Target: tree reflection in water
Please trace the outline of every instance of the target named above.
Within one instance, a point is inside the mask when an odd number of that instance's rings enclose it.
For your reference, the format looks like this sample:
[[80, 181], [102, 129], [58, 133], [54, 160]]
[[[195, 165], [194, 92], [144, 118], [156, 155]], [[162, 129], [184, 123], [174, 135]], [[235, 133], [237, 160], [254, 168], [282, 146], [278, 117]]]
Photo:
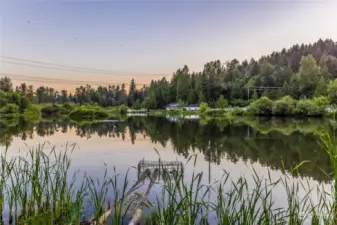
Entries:
[[14, 137], [24, 140], [33, 139], [35, 135], [45, 137], [51, 136], [58, 132], [67, 133], [69, 129], [74, 129], [76, 134], [83, 138], [89, 138], [95, 135], [102, 137], [108, 137], [122, 139], [129, 136], [133, 144], [137, 144], [137, 136], [142, 136], [148, 138], [154, 143], [159, 143], [164, 147], [170, 142], [175, 152], [187, 158], [192, 153], [201, 153], [209, 163], [220, 164], [223, 158], [235, 163], [240, 159], [244, 161], [255, 162], [268, 166], [273, 169], [278, 170], [282, 168], [282, 159], [286, 170], [289, 170], [302, 161], [307, 160], [312, 162], [300, 167], [300, 176], [308, 176], [320, 181], [328, 181], [327, 177], [317, 169], [317, 165], [327, 172], [332, 172], [329, 166], [329, 158], [319, 145], [319, 134], [334, 129], [329, 120], [317, 119], [258, 119], [214, 120], [210, 120], [206, 122], [196, 121], [180, 121], [175, 123], [161, 117], [131, 117], [124, 121], [109, 123], [85, 123], [80, 125], [65, 121], [57, 121], [39, 122], [34, 124], [21, 118], [0, 122], [0, 146], [10, 146]]

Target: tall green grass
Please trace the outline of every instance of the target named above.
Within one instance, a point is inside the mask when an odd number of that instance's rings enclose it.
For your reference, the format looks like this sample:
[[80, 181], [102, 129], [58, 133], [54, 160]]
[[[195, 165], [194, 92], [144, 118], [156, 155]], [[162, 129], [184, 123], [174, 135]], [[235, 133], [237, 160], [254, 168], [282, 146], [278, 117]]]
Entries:
[[[145, 202], [136, 204], [149, 208], [150, 213], [144, 217], [141, 223], [148, 225], [172, 225], [217, 224], [221, 225], [282, 224], [294, 225], [303, 224], [336, 224], [336, 199], [337, 184], [332, 185], [332, 190], [325, 190], [323, 186], [313, 186], [308, 182], [301, 182], [292, 178], [292, 173], [296, 173], [299, 167], [305, 165], [305, 161], [289, 173], [284, 172], [281, 177], [274, 177], [269, 173], [267, 177], [262, 177], [256, 170], [252, 169], [252, 173], [243, 175], [237, 179], [233, 179], [226, 171], [220, 180], [211, 184], [203, 184], [204, 177], [202, 173], [193, 173], [188, 178], [183, 174], [166, 172], [165, 168], [160, 168], [161, 177], [165, 178], [162, 184], [162, 190], [155, 203]], [[101, 179], [92, 178], [86, 174], [82, 175], [78, 172], [71, 172], [71, 155], [74, 145], [67, 145], [65, 150], [60, 152], [53, 148], [49, 151], [45, 150], [46, 145], [41, 145], [36, 149], [30, 149], [26, 157], [16, 156], [11, 158], [7, 151], [1, 155], [0, 188], [0, 202], [1, 222], [9, 224], [64, 224], [68, 225], [93, 224], [102, 224], [102, 215], [108, 214], [111, 218], [107, 224], [127, 224], [132, 203], [128, 197], [132, 193], [138, 190], [139, 185], [131, 186], [128, 178], [129, 171], [120, 179], [114, 167], [113, 174], [109, 176], [107, 166]], [[322, 136], [322, 146], [331, 156], [331, 167], [337, 167], [337, 143], [333, 136]], [[275, 199], [275, 190], [280, 191], [286, 201], [285, 205], [280, 206]], [[196, 163], [196, 156], [192, 156], [187, 163]], [[331, 175], [335, 180], [337, 170]], [[314, 201], [314, 195], [318, 200]], [[111, 193], [113, 198], [109, 199]]]

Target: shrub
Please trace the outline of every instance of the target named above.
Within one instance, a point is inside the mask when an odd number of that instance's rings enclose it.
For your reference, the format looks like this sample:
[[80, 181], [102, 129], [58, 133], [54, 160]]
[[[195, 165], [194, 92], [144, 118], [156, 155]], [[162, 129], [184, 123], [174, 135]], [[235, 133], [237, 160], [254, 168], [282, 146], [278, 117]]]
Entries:
[[322, 116], [324, 115], [329, 102], [329, 100], [325, 97], [318, 97], [311, 100], [312, 101], [312, 105], [311, 109], [308, 113], [308, 116]]
[[151, 96], [150, 97], [146, 97], [142, 103], [142, 108], [149, 109], [156, 109], [157, 107], [157, 102], [155, 97]]
[[123, 104], [124, 105], [119, 106], [119, 110], [118, 110], [121, 115], [123, 115], [127, 113], [128, 109], [128, 107], [127, 106]]
[[320, 107], [325, 109], [329, 104], [329, 99], [326, 97], [320, 96], [322, 97], [319, 97], [313, 98], [313, 102]]
[[328, 89], [327, 89], [329, 101], [334, 104], [337, 104], [337, 79], [330, 81], [328, 85]]
[[75, 109], [70, 112], [69, 117], [74, 120], [88, 120], [103, 119], [107, 118], [109, 115], [107, 112], [100, 108], [99, 107], [91, 108], [84, 106], [82, 106]]
[[41, 110], [42, 117], [47, 117], [54, 116], [58, 115], [59, 111], [59, 107], [55, 106], [45, 106], [47, 107], [43, 107]]
[[22, 98], [21, 96], [19, 108], [21, 112], [25, 112], [23, 111], [28, 108], [31, 103], [29, 99], [25, 96], [23, 96]]
[[295, 114], [302, 116], [323, 116], [325, 113], [326, 108], [328, 104], [328, 101], [326, 97], [319, 97], [311, 100], [308, 99], [300, 100], [297, 102], [295, 110]]
[[140, 110], [142, 107], [141, 103], [139, 99], [137, 99], [133, 106], [133, 109], [138, 110]]
[[1, 108], [0, 109], [0, 114], [19, 114], [19, 106], [15, 104], [11, 103], [10, 103], [5, 106]]
[[60, 114], [64, 115], [68, 115], [75, 107], [69, 103], [65, 103], [60, 107], [58, 107], [59, 109]]
[[200, 113], [205, 114], [203, 113], [208, 113], [210, 110], [210, 108], [208, 104], [209, 103], [203, 102], [201, 104], [200, 102], [199, 111]]
[[68, 102], [65, 102], [62, 106], [63, 108], [71, 111], [72, 110], [75, 108], [73, 105]]
[[228, 107], [228, 102], [224, 97], [222, 94], [217, 101], [216, 100], [215, 107], [218, 108], [222, 109]]
[[295, 109], [295, 102], [290, 96], [286, 96], [279, 100], [278, 100], [273, 103], [272, 114], [275, 116], [288, 116], [293, 114]]
[[39, 119], [40, 115], [40, 110], [37, 106], [33, 105], [29, 105], [24, 111], [24, 117], [29, 119], [30, 120], [35, 120]]
[[93, 119], [105, 119], [109, 117], [109, 114], [105, 111], [103, 109], [97, 108], [95, 109], [94, 110], [94, 115]]
[[230, 109], [228, 113], [230, 114], [228, 115], [235, 116], [241, 116], [243, 115], [245, 111], [242, 109], [237, 107], [233, 107], [235, 108]]
[[231, 101], [231, 105], [237, 107], [245, 107], [249, 105], [249, 101], [241, 99], [235, 99]]
[[266, 97], [261, 97], [261, 98], [251, 103], [248, 107], [248, 112], [255, 115], [268, 116], [272, 115], [273, 102], [268, 98]]
[[307, 115], [308, 113], [311, 109], [312, 105], [310, 100], [306, 99], [302, 99], [297, 102], [295, 110], [295, 114], [303, 116]]

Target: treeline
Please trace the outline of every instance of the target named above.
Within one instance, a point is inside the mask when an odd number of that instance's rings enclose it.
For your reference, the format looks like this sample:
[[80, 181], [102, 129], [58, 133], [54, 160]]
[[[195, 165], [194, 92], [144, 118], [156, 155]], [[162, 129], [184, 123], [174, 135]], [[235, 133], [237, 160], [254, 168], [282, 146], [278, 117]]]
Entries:
[[[305, 45], [295, 45], [288, 49], [283, 49], [279, 52], [274, 52], [257, 60], [253, 59], [240, 62], [236, 59], [223, 63], [218, 60], [206, 63], [203, 70], [199, 72], [191, 72], [187, 65], [179, 69], [174, 73], [170, 81], [164, 78], [157, 80], [152, 80], [149, 86], [144, 86], [140, 89], [136, 88], [135, 79], [131, 80], [128, 90], [126, 90], [125, 84], [119, 85], [101, 86], [94, 88], [89, 85], [77, 87], [74, 93], [69, 93], [65, 90], [59, 91], [49, 87], [41, 86], [35, 90], [32, 86], [28, 86], [24, 83], [14, 88], [8, 76], [0, 79], [0, 89], [6, 92], [14, 91], [36, 103], [56, 103], [73, 102], [81, 104], [96, 103], [103, 107], [115, 106], [124, 104], [137, 109], [142, 108], [154, 109], [161, 108], [172, 102], [178, 102], [182, 104], [192, 104], [206, 102], [213, 107], [221, 95], [232, 105], [237, 106], [248, 105], [249, 100], [265, 96], [271, 99], [278, 99], [288, 95], [295, 99], [311, 98], [327, 95], [327, 86], [329, 81], [337, 78], [337, 44], [330, 39], [320, 40], [313, 44]], [[258, 91], [252, 87], [259, 87]]]

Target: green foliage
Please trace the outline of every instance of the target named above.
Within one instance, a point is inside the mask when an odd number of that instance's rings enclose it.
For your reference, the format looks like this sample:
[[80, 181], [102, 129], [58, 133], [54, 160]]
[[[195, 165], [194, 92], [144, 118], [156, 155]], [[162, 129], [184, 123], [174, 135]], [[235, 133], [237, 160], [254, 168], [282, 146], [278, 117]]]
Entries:
[[11, 79], [9, 77], [5, 76], [5, 77], [0, 78], [0, 90], [4, 91], [5, 92], [9, 92], [13, 91], [13, 87]]
[[300, 63], [299, 76], [299, 85], [300, 91], [302, 95], [310, 97], [313, 96], [314, 92], [316, 88], [316, 84], [318, 83], [320, 74], [320, 68], [317, 64], [316, 60], [315, 59], [312, 55], [307, 55], [309, 56], [303, 56]]
[[218, 108], [222, 109], [228, 107], [228, 102], [224, 97], [222, 94], [217, 101], [216, 100], [215, 107]]
[[62, 109], [63, 108], [67, 110], [71, 110], [70, 111], [74, 109], [75, 107], [75, 105], [68, 102], [66, 102], [62, 105]]
[[137, 100], [133, 106], [133, 109], [138, 110], [140, 110], [142, 107], [141, 103], [139, 99], [137, 99]]
[[0, 90], [0, 107], [1, 107], [5, 106], [8, 102], [7, 95], [4, 91]]
[[328, 97], [331, 103], [333, 104], [337, 104], [337, 79], [333, 80], [329, 82], [327, 91], [328, 93]]
[[229, 113], [230, 116], [240, 116], [244, 115], [244, 112], [246, 112], [242, 109], [238, 107], [233, 107], [235, 108], [230, 109], [228, 113]]
[[289, 116], [293, 114], [295, 107], [295, 102], [290, 96], [286, 96], [281, 99], [274, 102], [273, 101], [272, 114], [275, 116]]
[[211, 108], [209, 106], [206, 102], [201, 102], [203, 103], [200, 103], [199, 107], [199, 111], [201, 114], [205, 114], [209, 112]]
[[40, 115], [40, 111], [39, 107], [38, 107], [35, 105], [32, 104], [28, 106], [24, 111], [24, 117], [27, 119], [31, 120], [35, 120], [39, 119]]
[[250, 104], [249, 104], [248, 108], [248, 112], [254, 115], [268, 116], [272, 115], [273, 102], [268, 98], [266, 97], [261, 97], [261, 98], [255, 101]]
[[186, 105], [186, 104], [183, 100], [179, 100], [177, 104], [177, 107], [185, 107]]
[[231, 101], [230, 104], [235, 107], [245, 107], [249, 105], [249, 104], [248, 100], [239, 99], [235, 99]]
[[128, 100], [128, 106], [130, 106], [130, 107], [134, 105], [136, 101], [137, 92], [135, 80], [133, 79], [131, 79], [129, 91]]
[[18, 105], [11, 103], [10, 103], [5, 106], [1, 108], [0, 109], [0, 114], [8, 115], [11, 114], [19, 114], [20, 110]]
[[[27, 97], [26, 96], [22, 96], [17, 93], [11, 92], [5, 92], [1, 90], [0, 91], [0, 107], [4, 107], [8, 104], [13, 104], [19, 107], [19, 112], [23, 112], [31, 103]], [[9, 106], [9, 108], [12, 108], [12, 106]]]
[[149, 109], [155, 109], [157, 108], [157, 104], [156, 97], [155, 99], [152, 95], [152, 97], [146, 97], [142, 103], [142, 108]]
[[41, 113], [42, 117], [49, 117], [56, 116], [58, 115], [60, 110], [59, 107], [55, 106], [45, 106], [47, 107], [43, 107], [41, 110]]
[[109, 114], [106, 111], [99, 107], [93, 107], [81, 106], [75, 109], [70, 112], [69, 117], [70, 118], [76, 121], [87, 120], [95, 120], [104, 119], [108, 118]]
[[[84, 171], [80, 171], [84, 176], [79, 177], [77, 172], [72, 174], [71, 170], [73, 166], [69, 152], [73, 148], [66, 147], [66, 151], [53, 150], [47, 154], [43, 146], [36, 149], [30, 149], [27, 158], [20, 156], [7, 157], [6, 153], [1, 155], [0, 187], [2, 191], [2, 205], [0, 205], [0, 212], [7, 218], [15, 218], [17, 224], [71, 224], [75, 225], [84, 224], [102, 224], [100, 219], [106, 215], [104, 205], [108, 202], [113, 224], [122, 224], [129, 221], [125, 216], [132, 205], [128, 200], [133, 200], [132, 195], [138, 196], [138, 192], [146, 188], [146, 198], [159, 175], [165, 179], [162, 190], [157, 196], [157, 201], [150, 205], [151, 214], [146, 216], [142, 224], [149, 225], [166, 225], [177, 224], [181, 225], [208, 224], [238, 224], [242, 225], [255, 224], [284, 224], [286, 220], [293, 224], [320, 224], [317, 215], [328, 214], [324, 218], [325, 224], [334, 224], [334, 214], [329, 212], [335, 210], [335, 199], [330, 203], [331, 196], [324, 190], [317, 188], [316, 194], [321, 201], [314, 203], [310, 194], [302, 196], [300, 187], [306, 190], [311, 187], [303, 182], [297, 182], [290, 174], [295, 176], [305, 162], [298, 164], [295, 168], [291, 168], [290, 173], [280, 177], [262, 176], [253, 168], [251, 173], [233, 178], [229, 172], [224, 171], [221, 180], [215, 182], [211, 188], [203, 184], [205, 178], [203, 172], [195, 173], [188, 179], [179, 171], [173, 176], [167, 170], [151, 172], [149, 186], [142, 184], [148, 175], [144, 172], [133, 186], [129, 186], [130, 177], [128, 171], [123, 177], [115, 172], [110, 176], [106, 167], [102, 177], [96, 179], [91, 177]], [[336, 153], [336, 140], [328, 136], [322, 138], [323, 145], [332, 162], [330, 164], [335, 174], [337, 170]], [[288, 200], [279, 209], [273, 210], [275, 190], [285, 194], [284, 198]], [[312, 218], [299, 216], [303, 209], [314, 216]], [[109, 201], [109, 191], [113, 194], [112, 202]], [[90, 221], [82, 221], [86, 217], [90, 217]], [[207, 196], [214, 196], [216, 201], [212, 200]], [[142, 197], [139, 205], [145, 202]], [[212, 155], [216, 161], [218, 155]], [[92, 216], [88, 216], [88, 212], [92, 212]], [[214, 213], [215, 217], [209, 218]], [[239, 141], [233, 141], [232, 145]], [[8, 207], [8, 211], [4, 206]]]
[[20, 102], [19, 107], [21, 112], [22, 112], [26, 109], [28, 108], [31, 103], [29, 99], [25, 96], [22, 96], [20, 100]]
[[256, 90], [254, 90], [252, 95], [251, 100], [254, 101], [258, 100], [259, 96], [258, 98], [258, 94]]
[[316, 87], [314, 95], [315, 97], [326, 96], [328, 92], [327, 91], [327, 83], [323, 76], [319, 79], [319, 80], [316, 86]]
[[76, 108], [76, 106], [75, 105], [68, 102], [65, 102], [65, 103], [59, 106], [60, 105], [54, 106], [58, 108], [60, 114], [63, 115], [68, 115], [72, 110]]
[[118, 107], [118, 110], [119, 114], [123, 115], [127, 114], [128, 108], [126, 105], [122, 104], [122, 105]]
[[295, 112], [296, 115], [305, 116], [323, 116], [325, 113], [326, 108], [328, 104], [328, 101], [326, 97], [319, 97], [311, 100], [309, 99], [299, 100], [296, 105]]

